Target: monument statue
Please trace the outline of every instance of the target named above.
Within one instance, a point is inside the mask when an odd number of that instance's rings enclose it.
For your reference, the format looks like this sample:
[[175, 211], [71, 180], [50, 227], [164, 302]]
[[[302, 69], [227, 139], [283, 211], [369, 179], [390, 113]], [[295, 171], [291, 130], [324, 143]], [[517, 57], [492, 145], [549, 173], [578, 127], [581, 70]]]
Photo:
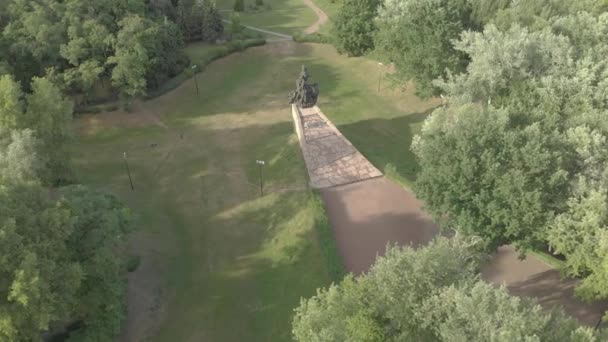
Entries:
[[289, 98], [291, 104], [296, 104], [302, 108], [307, 108], [311, 107], [315, 105], [317, 101], [319, 93], [319, 87], [317, 83], [310, 84], [307, 82], [310, 77], [306, 68], [303, 64], [302, 67], [301, 72], [296, 82], [296, 89], [290, 93]]

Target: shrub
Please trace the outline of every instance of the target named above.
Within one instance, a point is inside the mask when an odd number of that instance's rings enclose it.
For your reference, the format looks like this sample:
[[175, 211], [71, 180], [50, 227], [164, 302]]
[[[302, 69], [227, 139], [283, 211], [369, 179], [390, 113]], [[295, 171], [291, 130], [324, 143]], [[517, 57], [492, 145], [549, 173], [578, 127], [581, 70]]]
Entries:
[[244, 2], [244, 0], [235, 0], [235, 2], [233, 8], [235, 12], [240, 12], [244, 11], [245, 7]]

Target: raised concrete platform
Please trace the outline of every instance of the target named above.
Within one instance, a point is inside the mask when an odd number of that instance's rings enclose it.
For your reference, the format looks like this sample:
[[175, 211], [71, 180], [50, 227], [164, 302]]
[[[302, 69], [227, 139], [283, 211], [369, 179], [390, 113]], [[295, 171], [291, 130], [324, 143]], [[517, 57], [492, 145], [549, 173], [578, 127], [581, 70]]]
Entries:
[[302, 108], [292, 105], [292, 115], [310, 178], [312, 188], [324, 188], [353, 183], [382, 176], [381, 172], [370, 163], [341, 133], [328, 119], [317, 106], [310, 108]]

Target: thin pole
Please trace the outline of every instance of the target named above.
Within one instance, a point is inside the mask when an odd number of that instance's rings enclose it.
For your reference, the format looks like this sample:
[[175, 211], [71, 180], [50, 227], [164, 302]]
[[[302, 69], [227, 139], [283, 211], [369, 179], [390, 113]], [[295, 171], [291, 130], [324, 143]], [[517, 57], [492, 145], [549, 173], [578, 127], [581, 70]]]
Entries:
[[197, 97], [199, 94], [199, 89], [197, 76], [197, 72], [198, 65], [194, 65], [190, 68], [192, 69], [194, 73], [194, 77], [196, 89]]
[[127, 171], [130, 183], [131, 188], [132, 192], [134, 190], [134, 186], [132, 180], [130, 172], [130, 170], [127, 159], [127, 155], [125, 151], [123, 154], [123, 158], [125, 162], [125, 166]]
[[195, 81], [196, 91], [197, 95], [199, 95], [199, 88], [197, 78], [197, 74], [195, 73], [194, 77]]
[[260, 196], [263, 197], [263, 179], [262, 168], [262, 164], [260, 163], [258, 163], [259, 170], [260, 184]]
[[383, 70], [382, 69], [383, 63], [379, 62], [378, 64], [379, 68], [379, 70], [378, 87], [377, 92], [380, 93], [381, 87], [381, 83], [383, 74]]

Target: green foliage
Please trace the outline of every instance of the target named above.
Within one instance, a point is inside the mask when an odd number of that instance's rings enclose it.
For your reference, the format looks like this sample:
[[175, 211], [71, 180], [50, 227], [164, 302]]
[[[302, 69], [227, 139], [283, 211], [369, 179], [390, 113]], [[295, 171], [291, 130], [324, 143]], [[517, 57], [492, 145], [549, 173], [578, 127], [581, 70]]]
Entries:
[[426, 97], [439, 94], [437, 88], [433, 86], [432, 81], [437, 78], [446, 75], [447, 70], [458, 73], [464, 71], [468, 61], [467, 55], [452, 46], [452, 40], [458, 38], [461, 32], [470, 29], [475, 30], [477, 26], [472, 17], [472, 10], [470, 4], [465, 0], [450, 1], [444, 0], [386, 0], [379, 10], [377, 21], [378, 29], [376, 37], [376, 45], [381, 54], [388, 60], [394, 63], [396, 68], [395, 79], [405, 86], [412, 79], [416, 85], [416, 91], [419, 96]]
[[70, 340], [79, 341], [90, 341], [111, 340], [119, 333], [125, 309], [124, 304], [124, 297], [126, 293], [126, 237], [130, 230], [130, 215], [129, 210], [125, 208], [112, 196], [93, 192], [82, 186], [73, 186], [62, 191], [63, 199], [70, 211], [74, 229], [68, 240], [69, 249], [73, 254], [85, 276], [83, 277], [77, 293], [77, 305], [72, 315], [83, 321], [84, 327], [78, 331], [74, 332]]
[[40, 141], [35, 137], [35, 133], [31, 129], [21, 130], [9, 130], [4, 128], [0, 128], [0, 184], [11, 183], [24, 183], [37, 181], [44, 170], [46, 162], [40, 153]]
[[177, 10], [179, 13], [179, 23], [185, 39], [189, 41], [199, 40], [212, 42], [219, 38], [223, 32], [223, 25], [221, 17], [214, 3], [210, 0], [197, 0], [195, 1], [180, 1]]
[[47, 160], [45, 175], [41, 179], [50, 184], [61, 184], [73, 179], [72, 171], [68, 148], [72, 140], [71, 127], [73, 108], [72, 102], [64, 97], [60, 90], [46, 78], [39, 78], [35, 77], [32, 81], [32, 94], [27, 95], [27, 109], [23, 117], [22, 127], [33, 129], [41, 142], [40, 154], [44, 156]]
[[[63, 84], [57, 84], [68, 92], [82, 94], [86, 104], [94, 84], [101, 79], [113, 76], [113, 84], [127, 97], [141, 94], [149, 87], [158, 86], [159, 82], [176, 75], [186, 63], [181, 50], [182, 43], [181, 34], [172, 22], [164, 16], [175, 18], [173, 3], [160, 0], [153, 1], [147, 4], [142, 0], [122, 1], [113, 0], [92, 2], [77, 0], [62, 1], [56, 0], [33, 1], [11, 0], [5, 17], [6, 27], [0, 23], [0, 41], [2, 73], [11, 72], [24, 87], [26, 92], [30, 92], [30, 82], [33, 76], [49, 76], [49, 70], [53, 69]], [[188, 12], [193, 14], [206, 13], [211, 19], [204, 22], [209, 25], [207, 32], [221, 30], [221, 21], [215, 7], [209, 2], [204, 2], [205, 6], [197, 6], [201, 10]], [[161, 12], [164, 17], [157, 17]]]
[[80, 186], [65, 189], [58, 200], [52, 199], [47, 189], [39, 185], [36, 172], [42, 167], [36, 151], [38, 143], [31, 130], [23, 130], [0, 135], [0, 223], [0, 247], [3, 252], [0, 262], [0, 332], [0, 340], [13, 341], [39, 340], [42, 332], [50, 328], [51, 324], [75, 320], [83, 322], [81, 329], [75, 333], [74, 340], [83, 341], [112, 340], [119, 331], [122, 318], [126, 279], [123, 253], [130, 224], [129, 212], [111, 196], [98, 194]]
[[567, 318], [562, 311], [544, 312], [542, 308], [532, 300], [510, 296], [504, 288], [497, 289], [481, 280], [461, 287], [453, 286], [445, 287], [441, 291], [424, 302], [420, 311], [424, 327], [432, 328], [438, 341], [494, 341], [499, 342], [522, 341], [601, 341], [590, 327], [579, 327], [576, 321]]
[[341, 283], [319, 291], [316, 296], [309, 299], [303, 299], [296, 311], [293, 324], [293, 335], [297, 341], [389, 341], [399, 339], [423, 340], [429, 334], [414, 317], [424, 299], [438, 292], [442, 287], [472, 279], [480, 256], [473, 251], [474, 246], [466, 240], [438, 238], [429, 245], [418, 250], [408, 247], [389, 247], [385, 256], [378, 259], [373, 267], [366, 275], [357, 278], [347, 277]]
[[262, 0], [255, 0], [255, 5], [256, 7], [260, 7], [264, 6], [264, 1]]
[[565, 273], [584, 278], [576, 293], [588, 300], [608, 297], [608, 276], [606, 246], [608, 185], [608, 157], [607, 152], [608, 126], [603, 118], [608, 112], [608, 88], [605, 56], [608, 51], [605, 33], [608, 28], [608, 13], [597, 17], [590, 13], [580, 12], [573, 15], [550, 18], [548, 27], [535, 31], [513, 24], [506, 32], [489, 24], [482, 33], [464, 32], [454, 47], [470, 56], [471, 60], [466, 73], [450, 76], [434, 83], [448, 95], [449, 108], [437, 110], [427, 121], [414, 146], [422, 168], [416, 183], [418, 193], [435, 216], [466, 234], [480, 235], [489, 247], [512, 242], [526, 249], [549, 244], [553, 251], [565, 255]]
[[512, 1], [507, 7], [497, 11], [494, 17], [490, 22], [504, 30], [509, 29], [511, 26], [516, 25], [527, 27], [533, 30], [538, 30], [543, 28], [550, 27], [553, 18], [566, 16], [583, 11], [591, 12], [600, 11], [602, 5], [601, 1], [593, 0], [563, 1], [565, 0], [528, 0], [526, 1]]
[[236, 12], [243, 12], [245, 8], [244, 4], [244, 0], [235, 0], [233, 7], [233, 10]]
[[114, 66], [112, 73], [112, 83], [116, 88], [120, 89], [122, 94], [129, 98], [145, 94], [147, 86], [145, 76], [146, 71], [151, 62], [148, 53], [143, 44], [143, 35], [147, 25], [143, 18], [136, 16], [129, 16], [119, 22], [120, 30], [117, 35], [116, 50], [115, 55], [108, 59], [108, 63]]
[[364, 54], [374, 48], [373, 35], [377, 29], [374, 20], [378, 11], [379, 0], [345, 0], [342, 4], [341, 9], [333, 20], [332, 34], [335, 38], [335, 45], [338, 51], [346, 54], [350, 56], [359, 56]]
[[424, 200], [431, 213], [447, 227], [455, 227], [466, 234], [483, 236], [488, 248], [492, 248], [508, 242], [517, 242], [520, 246], [531, 247], [546, 236], [546, 224], [552, 217], [552, 211], [560, 197], [564, 196], [567, 185], [567, 171], [560, 154], [555, 151], [561, 148], [554, 136], [537, 123], [520, 127], [515, 125], [518, 118], [504, 109], [485, 108], [475, 105], [465, 105], [448, 109], [439, 109], [434, 112], [415, 141], [413, 149], [419, 159], [421, 170], [417, 177], [415, 186], [417, 195]]
[[230, 26], [229, 30], [231, 38], [232, 39], [239, 39], [237, 38], [244, 33], [245, 27], [242, 25], [240, 15], [237, 13], [231, 15], [230, 20]]
[[150, 60], [150, 65], [145, 73], [146, 85], [148, 89], [156, 89], [164, 84], [169, 79], [179, 74], [189, 63], [188, 59], [182, 51], [184, 47], [183, 41], [174, 37], [181, 37], [181, 32], [177, 25], [172, 22], [165, 19], [151, 24], [150, 32], [146, 36], [144, 41], [145, 49], [149, 52]]
[[22, 93], [20, 85], [9, 75], [0, 76], [0, 128], [5, 128], [9, 129], [18, 127], [18, 120], [20, 120], [23, 113]]
[[8, 341], [19, 341], [38, 340], [40, 332], [48, 328], [51, 322], [67, 319], [77, 304], [76, 293], [85, 274], [80, 265], [71, 258], [67, 240], [74, 230], [71, 220], [69, 209], [62, 203], [52, 203], [47, 199], [46, 190], [32, 183], [13, 185], [8, 183], [0, 185], [0, 247], [3, 252], [0, 262], [0, 273], [2, 280], [0, 287], [2, 298], [0, 305], [0, 339]]
[[599, 335], [589, 328], [578, 328], [577, 323], [567, 317], [560, 311], [546, 312], [532, 301], [509, 296], [504, 289], [497, 289], [490, 285], [478, 280], [477, 270], [483, 255], [478, 252], [474, 241], [457, 237], [452, 239], [438, 238], [429, 245], [416, 250], [412, 248], [388, 248], [386, 256], [378, 259], [370, 272], [357, 278], [350, 276], [337, 285], [332, 285], [327, 289], [318, 290], [317, 295], [309, 299], [303, 299], [296, 311], [293, 323], [293, 336], [298, 341], [519, 341], [599, 341]]
[[319, 33], [306, 34], [302, 33], [297, 33], [293, 35], [293, 40], [300, 43], [314, 43], [333, 44], [333, 39], [329, 37]]

